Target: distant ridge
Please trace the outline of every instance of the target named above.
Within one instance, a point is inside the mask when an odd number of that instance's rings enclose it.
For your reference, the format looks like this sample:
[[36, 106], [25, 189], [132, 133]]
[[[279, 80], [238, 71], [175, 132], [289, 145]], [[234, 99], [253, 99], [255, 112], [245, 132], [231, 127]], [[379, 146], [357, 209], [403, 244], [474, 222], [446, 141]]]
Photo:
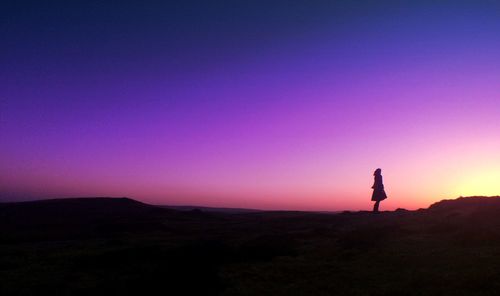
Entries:
[[263, 210], [256, 209], [238, 208], [213, 207], [197, 206], [188, 205], [176, 206], [165, 205], [161, 205], [158, 207], [177, 210], [182, 211], [188, 211], [199, 210], [207, 212], [233, 213], [249, 213], [262, 212]]

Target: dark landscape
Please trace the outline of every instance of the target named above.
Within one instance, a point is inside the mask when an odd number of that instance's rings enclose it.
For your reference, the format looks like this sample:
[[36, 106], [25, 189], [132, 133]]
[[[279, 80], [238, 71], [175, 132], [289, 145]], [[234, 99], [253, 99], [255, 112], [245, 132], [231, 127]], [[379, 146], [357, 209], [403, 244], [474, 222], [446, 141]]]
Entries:
[[500, 197], [465, 197], [436, 203], [427, 208], [415, 211], [399, 210], [375, 214], [368, 212], [344, 212], [337, 214], [281, 211], [223, 212], [194, 209], [182, 211], [144, 204], [128, 198], [97, 198], [63, 199], [0, 204], [0, 295], [84, 295], [99, 294], [122, 295], [154, 294], [175, 295], [411, 295], [497, 295], [500, 283]]

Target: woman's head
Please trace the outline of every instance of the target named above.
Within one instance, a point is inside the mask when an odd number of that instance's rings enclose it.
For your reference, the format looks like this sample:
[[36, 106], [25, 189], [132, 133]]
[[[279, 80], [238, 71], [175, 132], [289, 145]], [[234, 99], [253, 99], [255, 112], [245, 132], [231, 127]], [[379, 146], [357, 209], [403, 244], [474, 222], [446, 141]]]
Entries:
[[381, 175], [381, 170], [382, 169], [378, 168], [374, 171], [374, 175]]

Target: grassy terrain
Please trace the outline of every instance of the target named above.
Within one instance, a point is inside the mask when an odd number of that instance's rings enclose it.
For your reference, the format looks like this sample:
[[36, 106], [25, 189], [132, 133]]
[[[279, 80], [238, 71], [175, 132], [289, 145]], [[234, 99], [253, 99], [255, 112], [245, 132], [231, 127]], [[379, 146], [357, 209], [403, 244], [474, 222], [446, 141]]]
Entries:
[[0, 295], [79, 295], [119, 293], [123, 295], [154, 294], [184, 295], [195, 293], [213, 295], [497, 295], [500, 284], [500, 198], [487, 198], [465, 198], [437, 203], [428, 210], [384, 212], [377, 215], [365, 212], [326, 214], [299, 212], [208, 213], [201, 211], [178, 211], [145, 205], [128, 199], [96, 199], [66, 200], [0, 205]]

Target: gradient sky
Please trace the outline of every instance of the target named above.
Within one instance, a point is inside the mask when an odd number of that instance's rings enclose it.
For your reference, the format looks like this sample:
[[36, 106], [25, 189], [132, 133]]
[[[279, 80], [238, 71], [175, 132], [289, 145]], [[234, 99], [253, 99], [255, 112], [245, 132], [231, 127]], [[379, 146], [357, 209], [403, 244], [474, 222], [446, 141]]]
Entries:
[[500, 195], [500, 1], [193, 1], [2, 1], [0, 12], [0, 201], [79, 196], [126, 196], [154, 204], [194, 204], [207, 206], [313, 210], [370, 209], [372, 174], [377, 167], [382, 167], [388, 199], [381, 204], [382, 209], [427, 207], [431, 202], [463, 195]]

